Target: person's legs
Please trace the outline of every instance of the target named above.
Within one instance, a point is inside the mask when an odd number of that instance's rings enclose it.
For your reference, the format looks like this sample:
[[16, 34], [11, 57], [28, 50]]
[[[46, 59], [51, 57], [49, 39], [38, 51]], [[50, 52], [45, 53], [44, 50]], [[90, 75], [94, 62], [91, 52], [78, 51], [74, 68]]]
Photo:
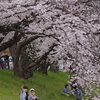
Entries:
[[78, 87], [77, 92], [77, 99], [79, 99], [79, 96], [80, 92]]
[[82, 100], [83, 96], [83, 93], [80, 89], [80, 100]]
[[9, 70], [9, 60], [5, 61], [7, 62], [8, 68]]
[[4, 67], [2, 68], [6, 69], [6, 60], [4, 60]]
[[3, 70], [3, 68], [4, 64], [2, 62], [1, 66]]

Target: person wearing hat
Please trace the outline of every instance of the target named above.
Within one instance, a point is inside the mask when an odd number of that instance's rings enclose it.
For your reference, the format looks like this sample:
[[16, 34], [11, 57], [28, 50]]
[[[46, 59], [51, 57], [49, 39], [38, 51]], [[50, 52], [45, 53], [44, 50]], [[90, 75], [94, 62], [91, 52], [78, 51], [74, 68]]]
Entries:
[[35, 89], [31, 88], [30, 91], [28, 98], [28, 100], [39, 100], [37, 96], [35, 94]]

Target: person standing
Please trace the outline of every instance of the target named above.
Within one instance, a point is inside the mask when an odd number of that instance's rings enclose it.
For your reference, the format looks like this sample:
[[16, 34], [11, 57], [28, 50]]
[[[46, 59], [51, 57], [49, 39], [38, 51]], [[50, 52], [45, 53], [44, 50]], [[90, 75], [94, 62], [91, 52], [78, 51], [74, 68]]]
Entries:
[[4, 58], [4, 65], [5, 69], [8, 68], [9, 70], [9, 56], [7, 52], [5, 51], [3, 51], [1, 58]]
[[27, 99], [28, 95], [27, 93], [28, 91], [28, 87], [26, 86], [21, 86], [22, 91], [20, 93], [20, 100], [29, 100]]

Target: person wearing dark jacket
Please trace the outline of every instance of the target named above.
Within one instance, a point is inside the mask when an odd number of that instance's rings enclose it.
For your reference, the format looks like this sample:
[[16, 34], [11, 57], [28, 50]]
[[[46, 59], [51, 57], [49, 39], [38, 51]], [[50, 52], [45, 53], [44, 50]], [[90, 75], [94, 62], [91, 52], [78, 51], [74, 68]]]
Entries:
[[3, 55], [0, 57], [0, 59], [3, 58], [4, 58], [4, 64], [5, 70], [7, 66], [9, 70], [9, 55], [5, 54], [1, 54]]
[[3, 64], [4, 66], [3, 61], [0, 57], [0, 66], [3, 70]]

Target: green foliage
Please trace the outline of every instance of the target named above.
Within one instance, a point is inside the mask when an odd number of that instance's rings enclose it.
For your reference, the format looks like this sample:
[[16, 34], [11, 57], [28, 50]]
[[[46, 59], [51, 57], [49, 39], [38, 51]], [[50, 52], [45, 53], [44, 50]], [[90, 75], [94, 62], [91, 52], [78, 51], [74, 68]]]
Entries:
[[48, 72], [48, 76], [42, 74], [37, 71], [35, 71], [33, 75], [34, 75], [33, 77], [27, 80], [22, 79], [13, 75], [13, 71], [11, 70], [0, 70], [0, 100], [20, 100], [19, 98], [19, 94], [21, 90], [21, 85], [25, 85], [28, 86], [29, 89], [34, 88], [36, 92], [35, 91], [36, 95], [37, 96], [41, 99], [39, 100], [76, 100], [72, 97], [68, 97], [60, 94], [62, 92], [65, 85], [69, 79], [68, 78], [69, 73], [58, 72], [60, 73], [58, 74], [53, 73], [49, 71]]

